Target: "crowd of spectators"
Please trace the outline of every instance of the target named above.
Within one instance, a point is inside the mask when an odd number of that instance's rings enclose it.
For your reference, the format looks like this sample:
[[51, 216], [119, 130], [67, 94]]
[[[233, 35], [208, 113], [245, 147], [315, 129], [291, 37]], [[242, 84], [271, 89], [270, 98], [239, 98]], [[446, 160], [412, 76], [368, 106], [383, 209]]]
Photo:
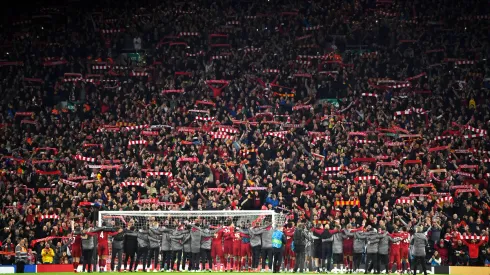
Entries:
[[[358, 226], [364, 221], [373, 228], [385, 224], [389, 232], [395, 226], [431, 225], [428, 259], [432, 264], [483, 265], [489, 261], [490, 247], [485, 241], [489, 234], [490, 213], [488, 187], [490, 175], [490, 103], [488, 94], [489, 8], [488, 1], [393, 1], [389, 0], [313, 1], [216, 1], [197, 0], [177, 2], [133, 1], [101, 1], [95, 7], [71, 0], [68, 6], [48, 7], [10, 20], [3, 28], [0, 73], [1, 176], [0, 181], [0, 239], [3, 252], [12, 252], [20, 239], [26, 239], [38, 262], [69, 262], [70, 222], [94, 224], [99, 210], [258, 210], [266, 208], [286, 213], [293, 221], [329, 222], [336, 220]], [[1, 263], [10, 263], [14, 256], [4, 253]]]

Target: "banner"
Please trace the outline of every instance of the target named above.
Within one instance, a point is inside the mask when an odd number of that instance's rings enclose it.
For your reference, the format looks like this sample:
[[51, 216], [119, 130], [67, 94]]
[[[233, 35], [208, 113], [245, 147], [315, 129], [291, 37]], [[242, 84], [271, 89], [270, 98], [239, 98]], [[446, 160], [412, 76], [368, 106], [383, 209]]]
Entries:
[[489, 273], [489, 268], [487, 267], [479, 267], [459, 266], [450, 266], [449, 269], [449, 274], [460, 275], [464, 274], [479, 275], [488, 275]]

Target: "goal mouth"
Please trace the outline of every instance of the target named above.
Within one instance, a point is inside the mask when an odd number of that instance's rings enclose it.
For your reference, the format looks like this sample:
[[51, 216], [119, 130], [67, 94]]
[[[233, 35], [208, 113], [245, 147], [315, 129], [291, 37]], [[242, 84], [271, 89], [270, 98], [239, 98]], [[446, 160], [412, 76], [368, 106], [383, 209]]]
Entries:
[[[159, 250], [176, 252], [183, 251], [183, 264], [188, 264], [185, 257], [196, 243], [192, 243], [192, 232], [201, 232], [199, 238], [199, 248], [211, 250], [218, 244], [220, 250], [229, 251], [231, 246], [230, 242], [242, 241], [251, 245], [250, 229], [257, 226], [257, 230], [263, 230], [270, 227], [275, 228], [283, 226], [287, 221], [287, 215], [270, 210], [233, 211], [221, 210], [208, 210], [204, 211], [98, 211], [98, 226], [106, 226], [110, 228], [125, 228], [124, 232], [133, 238], [137, 237], [138, 250], [141, 242], [151, 251]], [[168, 256], [155, 255], [154, 257], [150, 257], [146, 263], [146, 267], [154, 270], [158, 269], [178, 268], [179, 262], [174, 266], [175, 262], [168, 262]], [[113, 252], [113, 248], [109, 245], [108, 250], [110, 262]], [[136, 265], [135, 270], [145, 269], [144, 265]], [[219, 254], [220, 264], [225, 263], [225, 259]], [[201, 269], [206, 267], [204, 260]]]
[[105, 225], [125, 227], [133, 226], [137, 229], [143, 229], [150, 226], [173, 227], [178, 227], [193, 224], [198, 224], [203, 226], [216, 227], [233, 225], [239, 227], [247, 227], [260, 225], [266, 223], [270, 224], [274, 227], [284, 225], [287, 220], [286, 215], [270, 210], [231, 211], [217, 210], [208, 210], [204, 211], [99, 211], [98, 221], [100, 226]]

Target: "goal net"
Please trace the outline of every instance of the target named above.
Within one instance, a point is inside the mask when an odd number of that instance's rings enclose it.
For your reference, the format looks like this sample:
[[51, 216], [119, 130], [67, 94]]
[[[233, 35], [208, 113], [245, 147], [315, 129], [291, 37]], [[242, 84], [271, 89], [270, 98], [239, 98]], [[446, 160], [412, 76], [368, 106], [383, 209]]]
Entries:
[[150, 223], [157, 222], [162, 226], [169, 227], [175, 227], [183, 225], [192, 224], [198, 222], [203, 226], [217, 227], [224, 226], [231, 221], [235, 226], [246, 227], [250, 226], [253, 222], [270, 223], [274, 226], [283, 225], [286, 223], [286, 215], [269, 210], [260, 210], [258, 211], [100, 211], [98, 214], [98, 220], [99, 226], [103, 224], [110, 226], [116, 226], [125, 228], [130, 225], [134, 226], [136, 230], [148, 227]]
[[[134, 230], [146, 229], [156, 224], [160, 227], [171, 228], [176, 228], [188, 225], [199, 224], [200, 227], [213, 229], [231, 225], [244, 229], [249, 228], [255, 224], [271, 224], [273, 227], [282, 226], [287, 222], [287, 215], [268, 210], [244, 211], [228, 211], [221, 210], [217, 211], [100, 211], [98, 214], [98, 222], [99, 226], [106, 226], [124, 228], [134, 227]], [[150, 268], [158, 269], [159, 267], [150, 266]], [[112, 254], [111, 248], [109, 246], [110, 254]]]

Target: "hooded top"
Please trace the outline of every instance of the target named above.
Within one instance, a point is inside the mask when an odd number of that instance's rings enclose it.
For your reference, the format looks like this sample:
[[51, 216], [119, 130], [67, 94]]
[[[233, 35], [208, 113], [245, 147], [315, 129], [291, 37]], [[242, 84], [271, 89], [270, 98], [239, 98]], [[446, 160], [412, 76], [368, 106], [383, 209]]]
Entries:
[[249, 229], [250, 239], [250, 243], [252, 247], [261, 246], [262, 244], [261, 234], [266, 230], [264, 229], [268, 226], [265, 226], [261, 227], [252, 227]]
[[218, 228], [214, 230], [204, 229], [202, 229], [201, 236], [201, 243], [200, 245], [202, 249], [209, 250], [211, 249], [212, 239], [212, 238], [216, 232], [217, 232], [222, 229], [220, 228]]
[[201, 244], [202, 232], [200, 228], [195, 226], [194, 225], [190, 231], [191, 242], [190, 240], [191, 251], [189, 252], [194, 253], [198, 253], [200, 252]]
[[185, 234], [184, 232], [184, 238], [182, 242], [183, 244], [183, 251], [187, 253], [190, 253], [191, 251], [191, 237], [189, 229], [188, 231], [187, 229]]
[[169, 236], [171, 240], [171, 250], [174, 251], [179, 251], [183, 249], [183, 244], [185, 236], [186, 238], [185, 234], [188, 233], [188, 230], [184, 230], [174, 229]]
[[365, 248], [366, 242], [365, 233], [363, 232], [356, 232], [354, 233], [353, 252], [359, 254], [363, 253]]
[[160, 240], [160, 250], [163, 251], [169, 251], [171, 250], [171, 246], [170, 242], [169, 233], [173, 230], [166, 228], [150, 228], [150, 233], [153, 235], [158, 235]]
[[113, 236], [112, 245], [113, 250], [121, 249], [122, 250], [124, 246], [125, 234], [125, 233], [126, 232], [122, 231]]
[[159, 247], [160, 246], [161, 238], [159, 233], [158, 235], [158, 227], [150, 227], [150, 229], [148, 233], [149, 247], [150, 249], [154, 249]]
[[390, 246], [389, 243], [392, 242], [396, 242], [397, 240], [389, 235], [388, 236], [388, 232], [384, 232], [384, 233], [380, 235], [382, 236], [379, 243], [378, 253], [382, 255], [388, 255]]
[[411, 243], [410, 241], [412, 248], [412, 252], [415, 257], [425, 257], [426, 255], [425, 247], [427, 246], [428, 242], [426, 237], [424, 233], [415, 233], [412, 238]]
[[335, 254], [343, 254], [343, 240], [347, 238], [347, 237], [348, 236], [343, 233], [335, 233], [337, 234], [333, 234], [332, 239], [333, 237], [332, 253]]
[[361, 239], [365, 239], [367, 243], [366, 249], [366, 253], [378, 253], [379, 246], [379, 242], [380, 240], [383, 236], [382, 235], [375, 232], [367, 232], [361, 235], [356, 235]]
[[138, 247], [141, 248], [148, 248], [149, 246], [149, 242], [148, 235], [149, 231], [147, 230], [139, 230], [137, 234]]
[[97, 237], [88, 235], [87, 236], [86, 238], [82, 238], [81, 245], [83, 250], [92, 250], [95, 246], [95, 238]]
[[272, 235], [274, 231], [271, 226], [267, 226], [263, 231], [261, 235], [262, 247], [262, 249], [271, 249], [272, 247]]

